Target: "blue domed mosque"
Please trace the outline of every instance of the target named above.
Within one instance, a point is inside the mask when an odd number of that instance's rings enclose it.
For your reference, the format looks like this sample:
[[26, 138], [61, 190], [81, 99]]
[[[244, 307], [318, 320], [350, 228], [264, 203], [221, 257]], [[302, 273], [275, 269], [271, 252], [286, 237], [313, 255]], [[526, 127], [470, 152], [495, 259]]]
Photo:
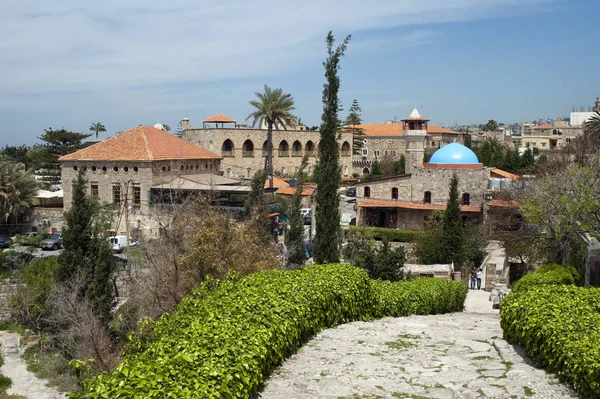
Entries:
[[455, 173], [458, 178], [458, 188], [463, 218], [476, 222], [482, 222], [484, 206], [489, 192], [499, 185], [498, 179], [509, 186], [518, 176], [501, 170], [483, 165], [472, 150], [457, 142], [444, 145], [435, 152], [427, 163], [423, 162], [428, 119], [421, 117], [416, 107], [409, 117], [402, 120], [404, 137], [406, 145], [406, 174], [365, 181], [357, 184], [357, 225], [418, 230], [424, 229], [425, 222], [432, 212], [445, 210], [448, 197], [450, 181]]

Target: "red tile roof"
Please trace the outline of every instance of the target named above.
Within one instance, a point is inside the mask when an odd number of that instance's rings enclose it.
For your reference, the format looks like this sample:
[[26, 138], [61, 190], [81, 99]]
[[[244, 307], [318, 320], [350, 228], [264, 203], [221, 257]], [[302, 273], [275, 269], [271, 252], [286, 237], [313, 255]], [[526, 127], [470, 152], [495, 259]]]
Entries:
[[[289, 187], [289, 184], [286, 182], [281, 178], [277, 176], [273, 176], [273, 188]], [[265, 188], [269, 188], [270, 186], [268, 177], [265, 181], [265, 185], [264, 186]]]
[[[402, 123], [381, 123], [379, 124], [364, 124], [355, 126], [358, 129], [362, 129], [364, 135], [369, 136], [402, 136], [403, 134]], [[432, 125], [427, 126], [427, 133], [438, 133], [461, 134], [458, 132], [438, 126]]]
[[519, 204], [517, 201], [507, 200], [494, 199], [487, 202], [488, 206], [492, 207], [513, 208], [517, 208]]
[[[399, 208], [403, 209], [426, 210], [434, 211], [437, 210], [442, 211], [446, 209], [446, 204], [430, 204], [399, 201], [387, 200], [372, 200], [366, 199], [359, 202], [358, 206], [364, 208]], [[464, 205], [460, 207], [461, 211], [466, 212], [479, 212], [483, 209], [480, 206]]]
[[216, 122], [232, 123], [236, 122], [236, 121], [223, 114], [219, 113], [215, 115], [204, 120], [203, 122], [213, 123]]
[[91, 146], [59, 158], [59, 161], [80, 160], [119, 161], [145, 161], [191, 159], [220, 159], [223, 158], [200, 147], [196, 146], [169, 133], [150, 126], [141, 126], [141, 125], [116, 135]]
[[[296, 191], [296, 187], [283, 187], [278, 189], [275, 193], [275, 194], [286, 195], [294, 195]], [[309, 196], [313, 194], [315, 190], [312, 188], [305, 187], [302, 192], [301, 196]]]
[[491, 177], [509, 178], [516, 181], [519, 177], [518, 175], [507, 172], [497, 168], [495, 168], [491, 170]]
[[534, 129], [534, 130], [551, 129], [553, 128], [553, 126], [547, 123], [545, 123], [543, 124], [538, 126], [532, 129]]

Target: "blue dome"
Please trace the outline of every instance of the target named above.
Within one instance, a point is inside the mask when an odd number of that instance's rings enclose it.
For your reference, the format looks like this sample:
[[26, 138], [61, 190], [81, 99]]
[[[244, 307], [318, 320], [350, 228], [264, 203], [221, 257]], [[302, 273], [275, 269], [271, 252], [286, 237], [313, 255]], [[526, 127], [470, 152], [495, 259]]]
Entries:
[[478, 164], [480, 163], [475, 153], [470, 149], [458, 143], [451, 143], [440, 148], [433, 154], [429, 162], [435, 164]]

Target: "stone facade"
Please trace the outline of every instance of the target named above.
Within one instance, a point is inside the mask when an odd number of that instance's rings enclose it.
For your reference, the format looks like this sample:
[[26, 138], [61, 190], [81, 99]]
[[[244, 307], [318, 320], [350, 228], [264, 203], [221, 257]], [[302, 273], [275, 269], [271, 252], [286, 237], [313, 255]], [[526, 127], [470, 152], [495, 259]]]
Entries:
[[487, 190], [489, 182], [491, 168], [483, 168], [478, 170], [462, 169], [457, 169], [449, 168], [421, 168], [414, 170], [411, 179], [412, 191], [411, 202], [423, 202], [425, 191], [431, 192], [431, 204], [447, 204], [450, 181], [455, 172], [458, 179], [458, 187], [459, 199], [462, 199], [463, 194], [468, 194], [470, 198], [470, 205], [481, 206], [485, 203], [485, 194]]
[[561, 149], [569, 145], [573, 139], [582, 135], [584, 129], [580, 126], [570, 126], [564, 127], [563, 125], [557, 126], [552, 126], [547, 124], [533, 129], [531, 134], [523, 135], [521, 139], [521, 148], [526, 148], [528, 144], [532, 148], [537, 148], [540, 150], [550, 150]]
[[[264, 169], [267, 150], [267, 131], [262, 129], [246, 128], [190, 128], [183, 130], [182, 138], [191, 143], [197, 145], [223, 157], [221, 164], [221, 171], [224, 176], [231, 177], [251, 178], [257, 170]], [[273, 168], [275, 172], [283, 176], [296, 174], [300, 166], [304, 154], [309, 154], [308, 173], [312, 172], [317, 161], [320, 132], [303, 130], [273, 130]], [[351, 132], [342, 132], [338, 141], [340, 152], [340, 164], [343, 176], [348, 176], [352, 174], [352, 147], [353, 137]]]
[[35, 231], [49, 233], [61, 232], [63, 227], [63, 213], [64, 209], [60, 207], [47, 208], [37, 206], [32, 209], [30, 220], [31, 226], [31, 231]]
[[382, 161], [389, 159], [394, 161], [406, 154], [406, 149], [405, 138], [401, 136], [364, 136], [362, 149], [360, 150], [361, 154], [353, 156], [352, 165], [352, 174], [357, 174], [361, 175], [370, 173], [372, 164], [375, 160]]

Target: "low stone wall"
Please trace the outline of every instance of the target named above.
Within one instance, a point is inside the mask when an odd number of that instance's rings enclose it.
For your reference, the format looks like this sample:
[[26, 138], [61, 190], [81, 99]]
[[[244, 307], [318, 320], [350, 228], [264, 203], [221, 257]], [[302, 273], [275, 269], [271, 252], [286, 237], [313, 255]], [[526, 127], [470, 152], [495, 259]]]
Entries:
[[451, 279], [451, 273], [450, 275], [451, 265], [449, 264], [434, 264], [430, 265], [412, 264], [405, 264], [404, 269], [405, 273], [410, 271], [414, 276], [428, 277], [441, 278], [449, 280]]
[[12, 309], [10, 303], [11, 298], [16, 292], [19, 285], [11, 280], [2, 280], [0, 283], [0, 321], [10, 321], [11, 319]]

